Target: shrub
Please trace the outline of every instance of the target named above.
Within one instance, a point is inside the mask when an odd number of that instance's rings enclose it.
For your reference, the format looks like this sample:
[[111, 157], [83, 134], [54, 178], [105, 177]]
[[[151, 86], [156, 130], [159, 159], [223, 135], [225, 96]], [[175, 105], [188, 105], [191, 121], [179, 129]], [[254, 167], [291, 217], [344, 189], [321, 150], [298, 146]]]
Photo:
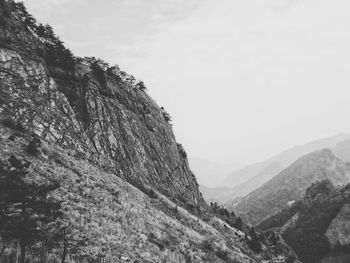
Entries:
[[27, 150], [28, 153], [32, 155], [36, 155], [40, 153], [41, 143], [40, 139], [36, 137], [34, 137], [29, 143], [26, 150]]
[[226, 263], [229, 259], [228, 252], [225, 250], [217, 250], [215, 253], [217, 257], [225, 261]]
[[158, 197], [157, 193], [151, 188], [147, 187], [141, 182], [135, 179], [129, 179], [128, 182], [137, 188], [149, 197], [153, 199], [157, 199]]
[[146, 90], [147, 89], [143, 81], [141, 81], [137, 83], [136, 86], [138, 88], [143, 91], [144, 90]]
[[17, 122], [14, 120], [10, 118], [6, 118], [1, 121], [2, 124], [7, 127], [21, 132], [26, 132], [26, 129], [18, 122]]
[[249, 234], [251, 239], [248, 242], [248, 246], [256, 253], [260, 253], [262, 250], [262, 246], [256, 233], [254, 229], [255, 228], [251, 228], [251, 231], [250, 229]]
[[157, 193], [152, 189], [150, 188], [146, 188], [146, 192], [145, 192], [150, 198], [157, 199], [158, 197]]
[[102, 68], [98, 63], [97, 61], [94, 61], [90, 66], [91, 69], [93, 74], [103, 89], [107, 87], [107, 82], [104, 70]]
[[164, 107], [161, 107], [162, 114], [164, 118], [167, 122], [170, 122], [171, 120], [171, 116], [165, 111]]

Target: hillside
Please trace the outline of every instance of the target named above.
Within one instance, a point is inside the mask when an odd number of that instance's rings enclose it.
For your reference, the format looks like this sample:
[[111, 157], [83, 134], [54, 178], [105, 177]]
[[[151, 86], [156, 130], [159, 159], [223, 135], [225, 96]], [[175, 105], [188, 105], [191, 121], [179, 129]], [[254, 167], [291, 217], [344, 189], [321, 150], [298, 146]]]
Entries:
[[[347, 160], [348, 153], [347, 140], [350, 136], [349, 134], [343, 133], [338, 135], [318, 140], [302, 145], [296, 146], [276, 155], [265, 161], [249, 165], [232, 173], [227, 177], [225, 179], [221, 184], [225, 188], [217, 187], [217, 189], [213, 188], [209, 191], [203, 190], [203, 196], [206, 201], [216, 200], [218, 202], [228, 207], [233, 207], [237, 202], [237, 200], [263, 185], [280, 172], [300, 157], [308, 153], [324, 148], [334, 149], [335, 154], [341, 159]], [[215, 191], [221, 193], [216, 196], [212, 196]]]
[[269, 181], [262, 186], [246, 196], [233, 208], [235, 212], [250, 223], [255, 225], [282, 209], [288, 207], [289, 204], [300, 199], [303, 195], [307, 187], [314, 182], [328, 179], [336, 185], [343, 185], [350, 182], [350, 164], [345, 163], [334, 155], [331, 150], [325, 149], [311, 153], [300, 158]]
[[[255, 184], [255, 189], [261, 185], [266, 182], [279, 172], [291, 164], [295, 161], [300, 157], [304, 155], [320, 149], [327, 148], [332, 148], [338, 143], [342, 141], [346, 140], [350, 138], [350, 134], [342, 133], [335, 136], [330, 137], [317, 140], [310, 142], [306, 144], [293, 147], [278, 154], [262, 162], [252, 164], [244, 168], [234, 172], [230, 175], [223, 181], [222, 185], [229, 186], [233, 186], [237, 184], [241, 184], [244, 188], [245, 182], [251, 181], [251, 182], [246, 184], [251, 184], [253, 178], [258, 178], [259, 173], [263, 175], [259, 182]], [[267, 169], [271, 169], [271, 165], [274, 167], [269, 174], [263, 171]]]
[[[28, 155], [26, 147], [32, 139], [31, 136], [12, 130], [0, 125], [0, 140], [1, 144], [0, 155], [1, 162], [8, 160], [12, 155], [19, 160], [25, 160], [30, 163], [29, 172], [31, 179], [37, 181], [45, 181], [49, 178], [57, 180], [61, 187], [54, 192], [55, 197], [63, 202], [64, 219], [70, 222], [72, 232], [76, 237], [85, 235], [86, 241], [70, 252], [70, 259], [80, 260], [87, 259], [89, 263], [93, 259], [104, 258], [105, 262], [118, 262], [123, 258], [128, 262], [259, 262], [244, 242], [239, 241], [235, 234], [236, 230], [226, 226], [224, 231], [220, 230], [225, 224], [218, 219], [213, 217], [204, 222], [180, 207], [161, 194], [140, 187], [144, 192], [126, 182], [112, 173], [106, 172], [82, 159], [78, 160], [61, 148], [43, 142], [40, 148], [40, 154], [36, 156]], [[16, 256], [15, 251], [7, 250], [0, 255], [1, 263]], [[60, 258], [61, 250], [60, 245], [46, 258]], [[34, 263], [35, 249], [31, 249], [29, 254]], [[212, 222], [217, 222], [218, 230], [212, 226]]]
[[286, 209], [267, 219], [258, 226], [259, 229], [264, 230], [280, 228], [280, 232], [287, 242], [297, 253], [305, 263], [324, 262], [346, 262], [350, 255], [349, 250], [350, 242], [349, 238], [350, 220], [349, 214], [350, 196], [349, 185], [342, 188], [337, 188], [328, 180], [317, 182], [311, 185], [306, 191], [304, 197], [290, 208]]
[[336, 156], [346, 162], [350, 162], [350, 140], [345, 140], [336, 144], [334, 148], [332, 148], [332, 150]]
[[238, 197], [242, 197], [246, 195], [257, 188], [258, 187], [262, 185], [273, 177], [273, 175], [277, 175], [283, 168], [283, 166], [278, 162], [273, 162], [268, 165], [261, 171], [258, 173], [252, 178], [241, 184], [232, 187], [232, 192], [235, 194], [231, 196], [231, 200], [234, 196]]
[[170, 262], [262, 262], [267, 260], [277, 263], [277, 257], [285, 259], [293, 252], [283, 242], [270, 246], [259, 240], [255, 231], [247, 228], [240, 220], [239, 229], [232, 226], [239, 220], [235, 215], [220, 207], [208, 207], [199, 192], [197, 180], [189, 168], [186, 151], [175, 139], [172, 128], [170, 115], [147, 94], [145, 84], [114, 66], [94, 57], [86, 58], [74, 57], [55, 34], [50, 26], [39, 24], [26, 10], [22, 3], [0, 0], [0, 236], [0, 262], [59, 263]]
[[0, 119], [20, 123], [24, 129], [33, 132], [46, 141], [59, 145], [76, 155], [87, 159], [91, 162], [133, 183], [149, 185], [180, 204], [192, 206], [199, 210], [206, 206], [199, 191], [196, 179], [190, 170], [185, 150], [176, 140], [172, 130], [169, 114], [155, 103], [145, 90], [144, 84], [122, 71], [116, 66], [110, 66], [105, 62], [95, 58], [75, 58], [63, 45], [50, 28], [30, 22], [33, 18], [20, 7], [11, 12], [11, 8], [2, 0], [0, 7], [0, 15], [3, 20], [0, 29], [0, 70], [1, 74], [0, 105]]

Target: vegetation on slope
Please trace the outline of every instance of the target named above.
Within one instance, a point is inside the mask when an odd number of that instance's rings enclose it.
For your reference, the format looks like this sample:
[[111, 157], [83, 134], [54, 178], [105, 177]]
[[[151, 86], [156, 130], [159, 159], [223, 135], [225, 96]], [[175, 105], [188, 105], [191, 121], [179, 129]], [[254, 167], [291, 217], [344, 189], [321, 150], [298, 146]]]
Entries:
[[193, 213], [199, 214], [208, 208], [198, 189], [198, 185], [195, 177], [189, 168], [186, 153], [177, 143], [170, 124], [171, 118], [163, 107], [159, 107], [145, 91], [145, 84], [136, 80], [133, 76], [121, 71], [117, 65], [111, 66], [103, 60], [92, 57], [82, 58], [72, 57], [49, 26], [42, 26], [26, 11], [24, 5], [11, 1], [0, 0], [0, 16], [5, 15], [4, 23], [0, 25], [0, 75], [2, 87], [0, 91], [0, 119], [9, 118], [21, 122], [26, 129], [36, 132], [39, 137], [51, 143], [56, 143], [67, 150], [74, 151], [76, 155], [86, 159], [108, 171], [113, 172], [134, 184], [153, 188], [170, 198], [179, 205], [190, 208]]
[[[208, 215], [206, 223], [175, 204], [162, 195], [152, 190], [145, 194], [113, 174], [107, 173], [83, 160], [79, 160], [69, 155], [62, 149], [42, 142], [40, 148], [36, 147], [37, 155], [28, 154], [28, 146], [33, 138], [25, 133], [13, 130], [0, 125], [0, 142], [2, 146], [0, 152], [0, 160], [5, 163], [12, 155], [17, 159], [29, 164], [27, 172], [33, 182], [40, 182], [46, 184], [52, 181], [57, 182], [59, 187], [53, 190], [52, 194], [47, 194], [47, 202], [54, 200], [60, 204], [60, 215], [56, 220], [45, 227], [46, 231], [45, 235], [27, 245], [27, 261], [32, 262], [105, 262], [118, 262], [123, 259], [129, 262], [254, 262], [254, 258], [260, 263], [262, 256], [270, 260], [277, 251], [268, 250], [264, 245], [264, 251], [260, 254], [254, 254], [249, 248], [247, 241], [250, 237], [237, 235], [237, 230], [215, 217]], [[19, 253], [17, 246], [19, 239], [15, 236], [1, 236], [2, 250], [0, 262], [14, 262]], [[284, 255], [289, 251], [285, 248], [279, 252]], [[4, 225], [0, 225], [1, 233], [4, 229]]]
[[[21, 262], [117, 262], [121, 261], [142, 262], [260, 262], [264, 259], [272, 259], [281, 254], [285, 255], [290, 250], [285, 246], [271, 247], [252, 229], [244, 233], [231, 226], [241, 227], [240, 221], [221, 209], [212, 213], [208, 210], [198, 190], [197, 181], [188, 168], [187, 155], [182, 146], [176, 143], [169, 124], [171, 118], [164, 108], [160, 108], [143, 92], [146, 88], [144, 83], [99, 59], [93, 58], [75, 58], [54, 33], [51, 27], [38, 24], [21, 3], [0, 0], [0, 34], [1, 70], [1, 79], [5, 87], [2, 91], [0, 114], [8, 128], [0, 125], [0, 156], [5, 182], [2, 187], [6, 190], [12, 176], [21, 188], [20, 195], [24, 194], [21, 200], [9, 198], [17, 191], [4, 191], [1, 200], [5, 205], [0, 214], [1, 262], [14, 262], [20, 254]], [[21, 233], [29, 233], [24, 237], [8, 231], [9, 223], [22, 225]], [[23, 162], [24, 167], [16, 167], [15, 162]], [[32, 204], [40, 204], [41, 210]], [[104, 149], [107, 154], [99, 156]], [[204, 221], [192, 214], [200, 215]], [[29, 132], [39, 131], [29, 136]], [[133, 186], [122, 179], [127, 179]], [[21, 219], [16, 221], [13, 216]], [[113, 162], [114, 167], [108, 167]], [[22, 208], [17, 207], [19, 202]]]
[[252, 192], [243, 198], [235, 208], [235, 213], [242, 217], [243, 221], [249, 222], [253, 225], [257, 225], [274, 214], [283, 209], [287, 208], [294, 202], [302, 198], [307, 188], [314, 182], [328, 179], [337, 185], [342, 185], [350, 182], [350, 164], [344, 162], [336, 157], [331, 150], [323, 149], [304, 156], [300, 158], [294, 163], [285, 169], [261, 187]]
[[[300, 257], [302, 261], [306, 263], [311, 262], [317, 262], [322, 258], [332, 253], [336, 253], [347, 250], [347, 244], [344, 248], [340, 243], [337, 247], [332, 248], [328, 239], [326, 233], [332, 221], [338, 214], [340, 210], [345, 204], [350, 203], [350, 184], [340, 189], [335, 188], [332, 182], [328, 180], [324, 180], [313, 184], [307, 189], [304, 198], [288, 209], [283, 210], [277, 214], [266, 220], [259, 225], [259, 229], [264, 230], [276, 227], [281, 227], [283, 224], [288, 223], [283, 227], [282, 235], [286, 241]], [[296, 218], [295, 222], [289, 224], [288, 222], [292, 217]]]

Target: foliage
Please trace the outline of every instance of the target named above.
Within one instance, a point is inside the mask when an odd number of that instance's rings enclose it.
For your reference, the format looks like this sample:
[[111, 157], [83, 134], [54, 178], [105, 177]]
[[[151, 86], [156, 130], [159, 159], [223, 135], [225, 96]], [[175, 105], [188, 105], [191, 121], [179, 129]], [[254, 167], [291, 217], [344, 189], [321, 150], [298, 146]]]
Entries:
[[234, 225], [234, 227], [238, 229], [238, 230], [242, 230], [243, 227], [243, 223], [241, 218], [239, 217], [238, 217], [235, 222]]
[[302, 202], [299, 200], [294, 203], [291, 207], [283, 209], [279, 212], [265, 220], [260, 223], [256, 228], [259, 230], [267, 230], [276, 227], [280, 227], [284, 225], [288, 220], [300, 210]]
[[297, 259], [296, 255], [293, 253], [289, 255], [288, 256], [285, 261], [285, 263], [295, 263]]
[[249, 247], [256, 253], [260, 253], [262, 250], [262, 246], [256, 233], [254, 228], [251, 228], [249, 232], [250, 240], [248, 242]]
[[141, 90], [146, 90], [147, 88], [144, 83], [145, 82], [141, 81], [137, 83], [136, 86], [138, 88]]
[[107, 87], [107, 82], [105, 72], [98, 60], [94, 60], [90, 65], [90, 67], [92, 71], [93, 74], [103, 89]]
[[166, 120], [164, 121], [171, 122], [171, 116], [165, 111], [164, 107], [161, 107], [162, 114], [164, 119]]
[[[243, 224], [241, 218], [236, 218], [234, 212], [230, 212], [225, 208], [220, 206], [215, 202], [211, 202], [210, 205], [212, 210], [214, 214], [232, 227], [234, 227], [238, 229], [239, 230], [241, 230]], [[235, 227], [237, 226], [240, 226], [240, 228]]]
[[330, 252], [330, 246], [325, 234], [329, 226], [344, 204], [350, 201], [350, 193], [344, 188], [340, 190], [335, 189], [331, 182], [324, 180], [326, 181], [316, 182], [307, 189], [305, 196], [300, 205], [298, 219], [295, 225], [289, 228], [283, 233], [283, 237], [303, 261], [308, 262], [315, 260], [317, 260]]
[[43, 184], [38, 184], [28, 180], [28, 170], [30, 163], [24, 160], [17, 159], [15, 156], [11, 156], [8, 162], [1, 161], [0, 164], [0, 232], [3, 239], [7, 241], [11, 241], [18, 240], [21, 248], [21, 257], [20, 262], [24, 263], [25, 259], [26, 247], [46, 238], [46, 235], [51, 223], [55, 221], [60, 215], [60, 203], [51, 198], [47, 198], [49, 194], [60, 186], [55, 182], [50, 182]]
[[179, 153], [181, 157], [185, 159], [186, 157], [187, 159], [187, 154], [183, 146], [182, 145], [182, 144], [177, 143], [177, 148]]
[[153, 199], [157, 199], [158, 197], [157, 193], [151, 188], [147, 187], [144, 183], [137, 180], [129, 180], [130, 183], [141, 191], [148, 196]]
[[39, 138], [35, 136], [29, 143], [26, 150], [27, 150], [28, 153], [32, 155], [36, 155], [40, 153], [41, 142]]
[[26, 129], [18, 122], [17, 122], [14, 120], [10, 118], [6, 118], [2, 120], [1, 119], [1, 123], [7, 127], [18, 131], [21, 132], [26, 132]]
[[1, 1], [0, 2], [0, 26], [6, 26], [7, 22], [7, 19], [10, 15], [10, 11], [8, 7], [5, 2]]
[[58, 67], [64, 70], [73, 70], [74, 66], [74, 57], [71, 51], [65, 47], [63, 42], [56, 36], [51, 26], [39, 24], [36, 20], [27, 10], [23, 3], [24, 2], [17, 2], [11, 1], [12, 7], [23, 23], [32, 33], [36, 35], [41, 42], [45, 47], [44, 58], [50, 67], [51, 66]]

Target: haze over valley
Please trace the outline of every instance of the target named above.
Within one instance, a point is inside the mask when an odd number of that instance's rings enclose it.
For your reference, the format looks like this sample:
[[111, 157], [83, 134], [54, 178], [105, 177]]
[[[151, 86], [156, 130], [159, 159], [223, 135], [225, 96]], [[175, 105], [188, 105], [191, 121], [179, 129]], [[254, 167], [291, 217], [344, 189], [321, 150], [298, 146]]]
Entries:
[[323, 0], [106, 0], [102, 1], [84, 0], [0, 0], [0, 263], [290, 263], [348, 263], [350, 255], [350, 98], [348, 63], [350, 59], [349, 2], [344, 0], [329, 1]]

